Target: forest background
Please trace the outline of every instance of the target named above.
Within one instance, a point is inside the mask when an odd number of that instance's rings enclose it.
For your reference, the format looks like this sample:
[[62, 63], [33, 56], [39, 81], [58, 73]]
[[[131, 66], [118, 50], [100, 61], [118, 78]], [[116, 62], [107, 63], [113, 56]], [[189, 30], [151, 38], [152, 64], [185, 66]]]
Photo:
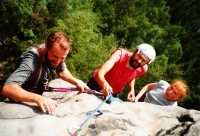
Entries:
[[[110, 54], [114, 49], [119, 47], [124, 48], [130, 51], [134, 50], [136, 46], [142, 43], [147, 43], [153, 45], [157, 54], [156, 60], [150, 64], [148, 72], [143, 76], [136, 80], [135, 89], [137, 93], [144, 85], [153, 82], [157, 82], [162, 79], [171, 83], [172, 79], [183, 79], [188, 85], [190, 89], [189, 96], [178, 104], [184, 108], [200, 110], [200, 61], [200, 53], [199, 49], [200, 37], [200, 0], [110, 0], [1, 0], [0, 5], [0, 79], [2, 84], [13, 71], [17, 60], [23, 50], [30, 46], [35, 46], [45, 42], [46, 38], [51, 31], [61, 31], [69, 35], [73, 42], [73, 50], [68, 56], [66, 60], [67, 67], [74, 76], [81, 79], [86, 83], [93, 74], [93, 71], [101, 66], [105, 60], [109, 58]], [[128, 92], [127, 86], [120, 95], [121, 99], [126, 100], [126, 96]]]

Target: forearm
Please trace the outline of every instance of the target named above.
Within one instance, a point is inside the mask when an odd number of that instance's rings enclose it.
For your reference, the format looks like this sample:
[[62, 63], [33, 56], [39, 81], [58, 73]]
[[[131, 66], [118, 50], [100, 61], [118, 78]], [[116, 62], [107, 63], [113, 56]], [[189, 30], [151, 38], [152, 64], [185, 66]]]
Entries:
[[79, 88], [81, 92], [85, 92], [85, 89], [88, 88], [89, 90], [89, 88], [83, 81], [72, 76], [72, 75], [67, 69], [64, 71], [57, 74], [61, 77], [60, 78], [74, 85], [78, 88]]
[[135, 86], [135, 79], [132, 80], [132, 81], [128, 83], [128, 87], [130, 91], [131, 94], [135, 95], [134, 84]]
[[129, 88], [131, 94], [135, 96], [135, 90], [133, 89], [130, 90]]
[[27, 102], [37, 102], [39, 98], [40, 97], [41, 97], [40, 95], [29, 92], [21, 88], [19, 85], [15, 84], [7, 84], [9, 85], [4, 85], [2, 89], [2, 94], [7, 97], [14, 100], [18, 101]]
[[101, 89], [102, 93], [106, 96], [107, 96], [111, 93], [113, 93], [113, 92], [112, 88], [106, 80], [105, 81], [104, 74], [98, 73], [94, 78], [97, 83]]
[[29, 92], [21, 88], [19, 85], [15, 84], [10, 84], [8, 85], [4, 85], [2, 89], [2, 94], [6, 96], [11, 99], [22, 102], [33, 102], [37, 104], [39, 106], [43, 113], [47, 113], [52, 114], [54, 112], [57, 105], [57, 102], [52, 100], [53, 99], [47, 98], [46, 97], [33, 93]]
[[104, 74], [103, 74], [99, 71], [95, 77], [94, 77], [100, 88], [102, 89], [109, 85], [109, 84], [106, 80], [104, 76]]
[[148, 91], [148, 87], [146, 86], [142, 88], [139, 92], [136, 97], [136, 100], [138, 100]]
[[157, 83], [152, 83], [148, 84], [141, 89], [136, 97], [137, 101], [138, 100], [147, 92], [151, 90], [155, 87]]
[[67, 70], [64, 71], [59, 73], [58, 72], [59, 77], [64, 80], [76, 86], [78, 85], [78, 80], [80, 80], [76, 78]]

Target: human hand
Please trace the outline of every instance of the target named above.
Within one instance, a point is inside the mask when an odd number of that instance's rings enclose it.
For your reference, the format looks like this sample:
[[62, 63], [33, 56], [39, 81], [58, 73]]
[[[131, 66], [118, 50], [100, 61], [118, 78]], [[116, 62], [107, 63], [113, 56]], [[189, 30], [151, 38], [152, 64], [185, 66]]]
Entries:
[[102, 90], [102, 92], [105, 96], [109, 96], [108, 95], [113, 93], [112, 87], [111, 86], [107, 84], [107, 85], [104, 86]]
[[39, 106], [43, 113], [53, 114], [51, 113], [55, 112], [55, 110], [57, 106], [57, 102], [49, 98], [43, 97], [44, 96], [39, 96], [36, 103], [37, 103], [38, 107]]
[[90, 88], [81, 80], [77, 79], [76, 83], [77, 81], [77, 85], [76, 85], [78, 89], [79, 87], [80, 91], [77, 93], [87, 92], [87, 88], [88, 89]]
[[135, 96], [133, 92], [129, 92], [127, 99], [128, 102], [134, 102], [135, 100]]

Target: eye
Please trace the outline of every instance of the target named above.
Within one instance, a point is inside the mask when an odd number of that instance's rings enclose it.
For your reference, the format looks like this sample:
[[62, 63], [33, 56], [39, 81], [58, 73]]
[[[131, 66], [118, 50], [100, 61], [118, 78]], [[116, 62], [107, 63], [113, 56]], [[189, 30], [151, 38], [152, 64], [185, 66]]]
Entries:
[[57, 56], [53, 54], [51, 55], [56, 58], [57, 58]]
[[148, 60], [148, 58], [142, 54], [140, 54], [140, 59], [144, 62], [146, 63]]
[[178, 95], [178, 91], [173, 88], [173, 91], [175, 95]]
[[140, 60], [141, 58], [144, 62], [145, 61], [145, 57], [140, 54]]

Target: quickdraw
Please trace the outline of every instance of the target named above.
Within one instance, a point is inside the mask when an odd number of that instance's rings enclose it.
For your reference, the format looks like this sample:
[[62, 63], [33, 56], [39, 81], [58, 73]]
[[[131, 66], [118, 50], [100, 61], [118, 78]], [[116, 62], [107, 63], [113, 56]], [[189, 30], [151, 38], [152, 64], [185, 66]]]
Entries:
[[[93, 115], [97, 117], [99, 116], [103, 114], [103, 113], [100, 109], [96, 111], [99, 113], [95, 114]], [[89, 112], [86, 114], [90, 115], [93, 113]]]
[[[76, 127], [72, 126], [68, 128], [69, 134], [72, 136], [78, 136], [78, 135], [83, 128], [84, 126], [93, 116], [103, 114], [100, 110], [100, 107], [113, 95], [111, 94], [108, 96], [107, 96], [105, 100], [91, 113], [89, 113], [89, 116], [83, 123], [80, 127]], [[78, 128], [77, 132], [76, 130], [75, 133], [71, 133], [71, 128]], [[94, 114], [97, 112], [99, 112], [99, 114]]]

